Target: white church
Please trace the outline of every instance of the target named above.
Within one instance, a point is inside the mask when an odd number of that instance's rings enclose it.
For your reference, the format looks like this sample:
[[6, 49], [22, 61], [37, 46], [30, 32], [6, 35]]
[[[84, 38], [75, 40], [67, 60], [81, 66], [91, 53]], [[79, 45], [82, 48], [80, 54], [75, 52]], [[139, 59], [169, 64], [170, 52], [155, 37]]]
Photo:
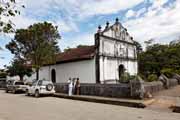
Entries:
[[[103, 31], [99, 25], [99, 27], [97, 32], [95, 35], [95, 45], [91, 46], [87, 46], [75, 48], [73, 48], [65, 52], [59, 53], [57, 56], [56, 64], [43, 66], [40, 70], [39, 73], [39, 78], [42, 79], [52, 80], [55, 83], [65, 83], [67, 82], [69, 78], [79, 78], [80, 82], [83, 83], [116, 83], [119, 79], [122, 69], [129, 73], [131, 75], [136, 75], [138, 71], [138, 66], [136, 48], [135, 44], [132, 37], [131, 37], [127, 31], [127, 29], [122, 26], [122, 25], [117, 18], [115, 22], [113, 25], [109, 26], [109, 25], [108, 21], [104, 30]], [[29, 79], [33, 79], [37, 75], [33, 74]]]

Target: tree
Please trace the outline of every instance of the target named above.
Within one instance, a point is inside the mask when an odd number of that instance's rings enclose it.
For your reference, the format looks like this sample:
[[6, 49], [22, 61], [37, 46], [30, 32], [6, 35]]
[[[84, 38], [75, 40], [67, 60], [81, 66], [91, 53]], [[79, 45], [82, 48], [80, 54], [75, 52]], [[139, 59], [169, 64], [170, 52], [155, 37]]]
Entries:
[[180, 44], [179, 42], [175, 42], [175, 44], [171, 42], [169, 43], [171, 44], [167, 45], [157, 44], [149, 45], [146, 50], [139, 54], [139, 70], [140, 74], [145, 76], [147, 79], [149, 75], [153, 74], [158, 76], [163, 73], [164, 74], [168, 76], [166, 77], [170, 77], [173, 73], [177, 73], [180, 74]]
[[168, 59], [165, 54], [167, 50], [168, 46], [169, 45], [165, 45], [155, 44], [154, 45], [148, 46], [146, 51], [145, 51], [140, 54], [139, 55], [139, 72], [144, 75], [145, 75], [146, 79], [150, 74], [155, 74], [159, 76], [162, 73], [160, 72], [163, 67], [166, 66], [166, 61], [168, 61]]
[[134, 42], [136, 46], [137, 54], [141, 53], [143, 50], [143, 49], [140, 43], [136, 41]]
[[150, 39], [146, 41], [143, 42], [146, 44], [146, 49], [148, 49], [148, 47], [152, 45], [155, 40], [153, 38], [151, 39]]
[[[7, 33], [12, 32], [14, 31], [13, 26], [14, 25], [12, 21], [11, 22], [10, 17], [13, 17], [17, 15], [18, 14], [20, 14], [20, 11], [18, 10], [19, 6], [20, 5], [16, 3], [16, 0], [0, 0], [0, 33], [2, 32]], [[24, 5], [21, 6], [24, 8]]]
[[0, 78], [6, 78], [7, 72], [5, 70], [1, 69], [0, 70]]
[[25, 60], [21, 59], [14, 59], [14, 60], [11, 65], [6, 67], [7, 69], [8, 75], [13, 76], [14, 76], [18, 75], [21, 81], [23, 81], [23, 77], [26, 76], [24, 75], [31, 76], [32, 72], [33, 72], [31, 68], [32, 67], [28, 65]]
[[35, 68], [37, 74], [36, 79], [39, 79], [39, 69], [45, 64], [51, 64], [55, 62], [55, 54], [59, 52], [59, 48], [57, 44], [58, 42], [57, 40], [61, 38], [59, 34], [56, 26], [54, 26], [50, 23], [44, 22], [45, 23], [40, 23], [34, 24], [30, 26], [26, 29], [19, 29], [15, 32], [15, 36], [14, 38], [10, 43], [6, 45], [6, 48], [10, 50], [12, 54], [15, 54], [15, 56], [23, 59], [31, 63], [33, 68]]

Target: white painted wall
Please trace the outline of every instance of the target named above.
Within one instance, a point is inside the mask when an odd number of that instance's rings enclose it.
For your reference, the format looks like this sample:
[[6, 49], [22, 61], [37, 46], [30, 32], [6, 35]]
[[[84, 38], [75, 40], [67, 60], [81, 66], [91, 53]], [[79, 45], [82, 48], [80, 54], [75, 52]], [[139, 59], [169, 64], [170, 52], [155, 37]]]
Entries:
[[126, 70], [126, 72], [127, 72], [131, 75], [136, 75], [138, 71], [136, 70], [138, 69], [137, 66], [137, 62], [135, 61], [126, 61], [120, 60], [113, 58], [114, 59], [109, 59], [106, 57], [100, 57], [100, 79], [101, 83], [102, 83], [107, 80], [118, 80], [119, 78], [119, 65], [122, 65], [120, 64], [124, 65], [124, 66]]
[[50, 67], [52, 66], [43, 66], [45, 67], [41, 67], [39, 73], [39, 79], [43, 79], [50, 80], [51, 79], [50, 72]]
[[20, 80], [19, 76], [6, 76], [6, 80]]
[[130, 58], [135, 58], [137, 57], [136, 52], [136, 47], [133, 45], [125, 43], [123, 43], [119, 41], [110, 40], [110, 39], [104, 37], [100, 37], [100, 44], [99, 51], [100, 53], [98, 54], [103, 55], [101, 54], [106, 55], [121, 57], [126, 57], [128, 56]]
[[[121, 64], [125, 67], [126, 71], [127, 72], [131, 75], [136, 75], [138, 71], [138, 64], [136, 59], [135, 61], [136, 57], [137, 59], [136, 46], [132, 44], [133, 42], [133, 41], [127, 31], [123, 28], [121, 24], [114, 24], [112, 27], [104, 32], [103, 31], [103, 36], [100, 36], [100, 44], [99, 48], [100, 62], [100, 80], [102, 83], [107, 80], [119, 80], [119, 65], [121, 65]], [[106, 36], [108, 37], [103, 37]]]
[[[61, 64], [46, 66], [40, 68], [39, 75], [39, 79], [42, 79], [51, 80], [51, 70], [54, 69], [56, 70], [56, 82], [59, 83], [65, 83], [70, 78], [68, 77], [75, 78], [79, 78], [80, 82], [83, 83], [96, 83], [95, 65], [95, 59], [90, 59], [92, 60], [86, 60], [74, 62], [65, 63]], [[24, 79], [26, 81], [31, 81], [35, 79], [36, 79], [36, 73], [34, 72], [31, 77], [29, 77], [25, 76]], [[17, 76], [12, 77], [8, 76], [7, 75], [7, 80], [12, 79], [19, 80], [19, 77]]]
[[61, 64], [46, 66], [41, 68], [39, 74], [40, 79], [44, 79], [51, 80], [51, 70], [54, 69], [56, 70], [56, 82], [59, 83], [65, 83], [70, 78], [68, 77], [75, 78], [79, 78], [80, 82], [83, 83], [96, 83], [95, 68], [95, 59], [90, 59], [92, 60], [86, 60], [74, 62], [65, 63]]

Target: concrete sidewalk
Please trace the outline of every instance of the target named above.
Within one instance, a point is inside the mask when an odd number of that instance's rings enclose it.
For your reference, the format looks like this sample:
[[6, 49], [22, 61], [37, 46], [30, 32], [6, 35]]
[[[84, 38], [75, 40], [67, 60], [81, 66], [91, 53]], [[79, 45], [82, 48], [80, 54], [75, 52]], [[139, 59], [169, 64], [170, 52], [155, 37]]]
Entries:
[[143, 100], [138, 100], [130, 99], [114, 98], [100, 97], [96, 96], [92, 96], [78, 95], [69, 96], [66, 94], [59, 93], [56, 93], [55, 92], [54, 97], [58, 97], [63, 98], [75, 100], [85, 101], [92, 102], [101, 103], [115, 105], [125, 106], [130, 107], [141, 108], [145, 108], [145, 107], [155, 101], [153, 100], [155, 99]]

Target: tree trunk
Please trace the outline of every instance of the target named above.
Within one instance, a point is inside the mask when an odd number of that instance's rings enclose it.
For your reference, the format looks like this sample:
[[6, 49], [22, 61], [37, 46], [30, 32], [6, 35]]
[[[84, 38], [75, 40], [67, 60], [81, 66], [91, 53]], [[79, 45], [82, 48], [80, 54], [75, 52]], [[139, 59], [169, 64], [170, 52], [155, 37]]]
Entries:
[[20, 76], [20, 81], [23, 81], [23, 76], [20, 75], [19, 78]]
[[39, 78], [39, 68], [37, 68], [36, 71], [36, 80], [40, 79]]

